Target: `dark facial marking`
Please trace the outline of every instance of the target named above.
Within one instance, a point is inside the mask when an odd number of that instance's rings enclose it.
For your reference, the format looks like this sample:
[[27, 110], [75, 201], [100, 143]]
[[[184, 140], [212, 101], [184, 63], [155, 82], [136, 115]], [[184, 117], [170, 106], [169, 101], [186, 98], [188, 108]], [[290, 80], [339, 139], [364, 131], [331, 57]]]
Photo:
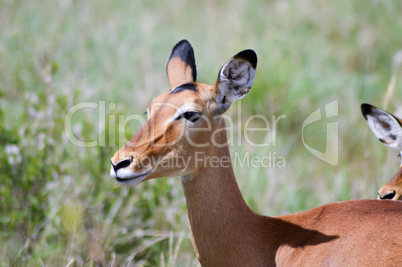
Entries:
[[181, 85], [170, 92], [170, 94], [178, 93], [183, 91], [186, 90], [190, 90], [194, 92], [197, 92], [197, 90], [194, 84], [190, 83], [186, 84]]

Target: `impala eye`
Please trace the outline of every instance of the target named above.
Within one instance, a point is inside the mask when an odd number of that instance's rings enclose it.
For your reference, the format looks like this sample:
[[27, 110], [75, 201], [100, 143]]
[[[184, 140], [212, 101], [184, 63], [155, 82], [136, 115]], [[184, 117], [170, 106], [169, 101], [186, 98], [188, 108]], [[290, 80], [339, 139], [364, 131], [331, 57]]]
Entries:
[[195, 122], [201, 117], [201, 114], [199, 112], [189, 111], [188, 111], [177, 117], [178, 120], [182, 118], [183, 118], [189, 121], [194, 123]]

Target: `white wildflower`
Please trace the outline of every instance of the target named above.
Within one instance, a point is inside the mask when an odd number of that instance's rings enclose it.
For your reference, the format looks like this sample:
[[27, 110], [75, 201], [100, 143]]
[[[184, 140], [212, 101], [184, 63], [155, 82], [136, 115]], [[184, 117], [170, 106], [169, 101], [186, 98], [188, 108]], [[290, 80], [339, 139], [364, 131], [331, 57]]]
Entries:
[[20, 152], [19, 146], [12, 144], [5, 146], [5, 152], [7, 156], [8, 162], [12, 165], [14, 165], [20, 163], [22, 159]]

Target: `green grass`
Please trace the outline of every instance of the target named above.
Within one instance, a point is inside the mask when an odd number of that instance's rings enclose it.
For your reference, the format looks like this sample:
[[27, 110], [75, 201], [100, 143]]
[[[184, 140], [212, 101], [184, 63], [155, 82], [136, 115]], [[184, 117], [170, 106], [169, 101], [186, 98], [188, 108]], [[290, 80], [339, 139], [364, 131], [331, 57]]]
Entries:
[[[375, 139], [361, 115], [360, 103], [367, 102], [381, 107], [387, 86], [393, 73], [392, 59], [401, 48], [402, 4], [398, 1], [273, 1], [222, 1], [184, 2], [160, 1], [15, 1], [0, 1], [0, 265], [58, 266], [71, 264], [90, 266], [131, 261], [139, 265], [192, 266], [197, 264], [190, 239], [184, 198], [179, 179], [172, 178], [150, 181], [131, 189], [117, 187], [109, 176], [109, 160], [124, 140], [137, 131], [140, 125], [134, 122], [126, 124], [126, 136], [118, 131], [117, 122], [109, 119], [113, 115], [143, 114], [152, 99], [169, 88], [164, 65], [173, 45], [182, 38], [188, 39], [194, 47], [198, 69], [198, 81], [214, 83], [219, 69], [234, 54], [245, 48], [252, 48], [257, 52], [259, 59], [255, 83], [250, 94], [228, 112], [235, 123], [241, 119], [242, 125], [235, 125], [234, 141], [240, 136], [243, 145], [233, 141], [232, 153], [262, 156], [275, 152], [286, 159], [286, 168], [236, 168], [237, 179], [247, 203], [256, 211], [268, 215], [278, 215], [300, 211], [338, 200], [375, 198], [378, 188], [391, 177], [400, 164], [395, 152], [389, 150]], [[331, 166], [314, 157], [303, 145], [301, 135], [303, 121], [313, 112], [335, 99], [339, 101], [339, 162], [338, 166]], [[277, 125], [276, 146], [257, 150], [244, 143], [244, 122], [254, 113], [268, 117], [286, 115]], [[86, 109], [73, 116], [74, 132], [80, 140], [89, 141], [97, 138], [99, 132], [107, 145], [88, 148], [75, 147], [64, 135], [64, 119], [69, 109], [77, 103], [105, 101], [106, 125], [98, 129], [98, 109]], [[306, 143], [322, 150], [325, 146], [325, 121], [306, 127]], [[399, 111], [402, 85], [397, 81], [395, 93], [388, 108], [390, 112]], [[262, 132], [251, 137], [261, 140], [269, 137]], [[110, 103], [117, 105], [113, 111], [108, 108]]]

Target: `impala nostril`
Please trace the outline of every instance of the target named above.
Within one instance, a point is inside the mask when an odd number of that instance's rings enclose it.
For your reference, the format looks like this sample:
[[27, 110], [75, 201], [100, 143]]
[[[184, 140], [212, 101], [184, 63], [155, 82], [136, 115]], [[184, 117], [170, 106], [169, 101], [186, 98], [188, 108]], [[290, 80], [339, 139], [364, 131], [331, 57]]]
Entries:
[[392, 199], [394, 198], [396, 193], [395, 191], [390, 191], [392, 192], [388, 192], [383, 195], [382, 196], [379, 192], [378, 194], [380, 199]]
[[386, 193], [383, 197], [383, 199], [393, 199], [395, 196], [395, 191], [393, 191]]
[[112, 163], [113, 168], [116, 173], [118, 169], [119, 171], [119, 169], [128, 167], [132, 162], [132, 158], [128, 159], [126, 159], [121, 161], [115, 165]]

